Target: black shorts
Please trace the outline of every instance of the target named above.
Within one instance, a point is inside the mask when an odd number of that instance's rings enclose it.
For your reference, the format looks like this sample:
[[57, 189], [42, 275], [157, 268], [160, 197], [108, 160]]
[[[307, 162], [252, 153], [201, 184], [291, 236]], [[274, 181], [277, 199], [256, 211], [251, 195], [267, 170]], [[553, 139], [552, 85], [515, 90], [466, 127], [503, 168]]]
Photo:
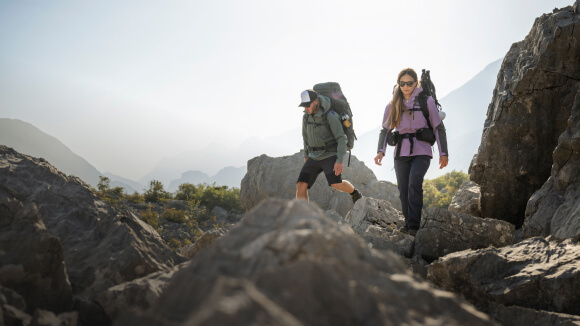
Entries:
[[308, 184], [308, 189], [310, 189], [315, 182], [319, 174], [324, 171], [327, 181], [329, 186], [333, 184], [342, 183], [341, 175], [335, 175], [334, 169], [334, 165], [337, 159], [337, 156], [333, 156], [319, 161], [309, 158], [307, 159], [299, 175], [298, 182], [304, 182]]

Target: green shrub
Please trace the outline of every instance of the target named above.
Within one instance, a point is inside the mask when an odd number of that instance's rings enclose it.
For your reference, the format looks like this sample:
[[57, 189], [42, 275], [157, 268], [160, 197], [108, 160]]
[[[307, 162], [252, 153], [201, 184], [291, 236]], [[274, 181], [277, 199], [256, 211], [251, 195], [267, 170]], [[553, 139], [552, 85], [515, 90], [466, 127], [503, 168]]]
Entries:
[[239, 188], [232, 188], [230, 189], [226, 186], [217, 186], [213, 185], [204, 187], [199, 200], [201, 205], [207, 206], [210, 210], [217, 206], [221, 207], [229, 211], [233, 210], [236, 211], [242, 211], [241, 203], [239, 197]]
[[197, 195], [200, 191], [200, 189], [196, 186], [190, 183], [186, 183], [179, 185], [179, 186], [178, 190], [175, 195], [175, 199], [180, 200], [184, 200], [188, 201], [197, 199]]
[[167, 209], [169, 208], [165, 208], [161, 218], [163, 218], [171, 222], [178, 223], [183, 223], [187, 222], [188, 218], [187, 217], [187, 212], [183, 210], [177, 210], [173, 208]]
[[182, 247], [182, 246], [181, 242], [177, 239], [175, 238], [171, 238], [173, 239], [170, 239], [168, 244], [173, 250], [178, 249]]
[[136, 204], [145, 203], [145, 197], [137, 192], [135, 192], [131, 195], [125, 195], [125, 199], [129, 202]]
[[423, 187], [424, 208], [431, 207], [436, 207], [447, 208], [450, 204], [457, 190], [461, 187], [462, 183], [469, 180], [469, 175], [462, 172], [453, 170], [453, 171], [446, 174], [435, 179], [429, 180], [424, 180]]
[[156, 212], [152, 211], [152, 209], [151, 204], [148, 208], [148, 211], [141, 211], [140, 214], [143, 221], [155, 228], [159, 226], [160, 221], [159, 216]]
[[144, 192], [144, 197], [146, 202], [150, 202], [159, 203], [171, 199], [172, 197], [171, 193], [164, 190], [164, 186], [161, 182], [156, 180], [151, 180], [149, 189]]

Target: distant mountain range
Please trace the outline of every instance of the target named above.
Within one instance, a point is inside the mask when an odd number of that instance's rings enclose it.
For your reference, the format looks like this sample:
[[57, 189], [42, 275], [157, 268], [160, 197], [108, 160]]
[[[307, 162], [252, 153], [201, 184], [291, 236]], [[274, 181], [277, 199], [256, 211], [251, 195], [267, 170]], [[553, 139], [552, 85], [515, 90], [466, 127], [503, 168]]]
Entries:
[[[102, 173], [87, 161], [73, 152], [64, 144], [54, 137], [46, 133], [29, 123], [16, 119], [0, 118], [0, 144], [14, 148], [18, 152], [35, 157], [43, 158], [65, 174], [77, 176], [90, 185], [96, 187], [100, 180], [100, 176], [108, 177], [111, 181], [111, 187], [123, 187], [126, 193], [142, 192], [148, 188], [151, 179], [141, 183], [110, 173]], [[179, 178], [174, 179], [169, 182], [164, 182], [165, 190], [172, 192], [176, 191], [181, 183], [189, 182], [195, 184], [205, 183], [209, 184], [224, 185], [231, 187], [240, 187], [241, 180], [246, 172], [246, 166], [237, 168], [229, 167], [221, 169], [218, 173], [211, 177], [200, 171], [187, 171]], [[200, 177], [190, 177], [196, 174]]]
[[56, 167], [62, 172], [67, 174], [77, 176], [90, 185], [95, 186], [98, 184], [101, 173], [93, 166], [83, 158], [73, 152], [60, 141], [54, 137], [47, 134], [31, 124], [20, 120], [4, 118], [0, 118], [0, 144], [8, 146], [23, 154], [30, 155], [36, 157], [43, 158]]
[[[438, 168], [438, 150], [436, 144], [433, 149], [435, 154], [426, 178], [432, 179], [444, 174], [453, 170], [467, 172], [472, 159], [478, 150], [488, 107], [491, 101], [498, 74], [503, 58], [486, 66], [483, 70], [464, 85], [439, 100], [446, 115], [444, 122], [447, 131], [449, 152], [449, 166], [443, 169]], [[374, 158], [377, 152], [378, 138], [380, 131], [380, 126], [374, 130], [363, 134], [359, 136], [352, 151], [354, 155], [372, 169], [379, 180], [386, 180], [396, 183], [396, 177], [393, 169], [392, 148], [388, 149], [387, 157], [383, 161], [381, 166], [374, 165]], [[431, 75], [436, 86], [436, 75]]]

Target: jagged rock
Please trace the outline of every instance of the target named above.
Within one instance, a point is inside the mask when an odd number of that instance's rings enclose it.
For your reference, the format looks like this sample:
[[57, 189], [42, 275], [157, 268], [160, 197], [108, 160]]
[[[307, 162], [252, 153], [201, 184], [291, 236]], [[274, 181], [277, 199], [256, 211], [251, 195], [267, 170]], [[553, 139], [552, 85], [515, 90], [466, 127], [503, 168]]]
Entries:
[[545, 237], [552, 234], [560, 238], [571, 238], [580, 235], [580, 90], [576, 96], [571, 116], [568, 122], [568, 128], [563, 132], [558, 141], [558, 145], [553, 154], [554, 163], [552, 167], [551, 176], [541, 189], [536, 192], [529, 200], [526, 211], [526, 218], [523, 229], [525, 237], [540, 236]]
[[448, 208], [448, 210], [454, 213], [461, 214], [459, 213], [466, 214], [478, 217], [481, 217], [481, 212], [479, 208], [480, 191], [480, 187], [476, 183], [472, 181], [468, 181], [463, 183], [461, 187], [456, 193], [453, 198]]
[[[301, 169], [304, 163], [303, 151], [293, 155], [275, 158], [264, 155], [248, 160], [247, 172], [241, 183], [240, 198], [243, 207], [247, 212], [265, 198], [273, 197], [287, 199], [292, 199], [296, 197], [296, 183]], [[366, 196], [389, 201], [396, 208], [400, 210], [399, 192], [396, 186], [389, 182], [377, 180], [372, 170], [352, 155], [350, 167], [345, 163], [345, 168], [343, 174], [343, 180], [348, 180]], [[324, 210], [333, 210], [344, 216], [352, 209], [353, 204], [349, 195], [328, 186], [325, 176], [322, 172], [315, 183], [309, 191], [309, 199], [320, 206]]]
[[25, 206], [34, 203], [37, 207], [43, 222], [50, 233], [59, 238], [63, 247], [66, 269], [74, 294], [90, 298], [112, 286], [132, 280], [160, 270], [166, 270], [186, 260], [172, 251], [162, 240], [154, 229], [142, 221], [127, 209], [115, 208], [96, 197], [85, 183], [75, 177], [64, 175], [46, 161], [21, 154], [5, 146], [0, 146], [0, 198], [17, 199]]
[[0, 325], [29, 325], [31, 318], [31, 316], [25, 312], [26, 308], [26, 303], [24, 298], [19, 294], [13, 290], [5, 287], [0, 284]]
[[11, 289], [5, 287], [0, 284], [0, 325], [47, 325], [64, 326], [77, 326], [78, 314], [77, 312], [65, 312], [57, 315], [49, 311], [41, 309], [36, 309], [32, 312], [30, 314], [26, 312], [28, 309], [24, 298], [16, 292]]
[[157, 302], [146, 312], [126, 315], [116, 321], [116, 325], [290, 325], [391, 325], [414, 324], [450, 325], [493, 325], [487, 316], [479, 312], [454, 294], [434, 289], [408, 272], [403, 259], [390, 252], [380, 253], [370, 248], [350, 231], [327, 218], [317, 206], [303, 200], [267, 199], [246, 215], [229, 233], [198, 254], [187, 267], [177, 272]]
[[30, 325], [33, 326], [76, 326], [78, 322], [78, 312], [67, 312], [59, 314], [54, 314], [53, 312], [39, 309], [37, 309], [34, 313], [31, 318]]
[[513, 223], [519, 229], [524, 221], [526, 204], [534, 192], [541, 188], [550, 175], [552, 163], [552, 155], [560, 135], [567, 127], [567, 123], [580, 82], [580, 61], [578, 55], [580, 51], [580, 22], [570, 6], [550, 14], [544, 14], [536, 20], [530, 32], [523, 41], [513, 44], [503, 62], [493, 94], [493, 98], [488, 110], [480, 147], [478, 153], [472, 162], [469, 171], [471, 179], [481, 186], [481, 216], [500, 219]]
[[408, 236], [396, 231], [397, 225], [400, 227], [404, 225], [404, 218], [401, 212], [391, 206], [388, 201], [366, 197], [362, 197], [354, 206], [345, 218], [346, 223], [351, 226], [354, 232], [360, 236], [373, 248], [379, 250], [390, 250], [402, 256], [411, 257], [413, 250], [413, 240]]
[[571, 315], [533, 309], [514, 306], [507, 307], [503, 305], [499, 305], [491, 310], [490, 316], [504, 326], [518, 326], [522, 325], [531, 326], [543, 326], [547, 325], [560, 326], [571, 326], [580, 325], [580, 316]]
[[502, 304], [506, 306], [516, 306], [576, 315], [580, 315], [580, 246], [576, 240], [554, 241], [550, 242], [540, 237], [535, 237], [507, 247], [476, 250], [468, 250], [448, 255], [431, 264], [428, 273], [429, 280], [443, 289], [459, 293], [485, 311], [489, 310], [492, 305]]
[[345, 218], [345, 221], [350, 224], [354, 231], [358, 234], [365, 233], [370, 225], [376, 224], [385, 227], [391, 227], [404, 220], [400, 211], [392, 207], [388, 201], [367, 197], [362, 197], [354, 206], [352, 210], [348, 212]]
[[421, 227], [417, 233], [415, 239], [415, 255], [421, 255], [424, 259], [433, 260], [451, 253], [468, 249], [476, 249], [485, 248], [489, 246], [502, 247], [513, 244], [515, 229], [513, 225], [507, 222], [495, 219], [474, 217], [466, 214], [457, 214], [441, 208], [427, 208], [421, 222]]
[[339, 224], [341, 224], [346, 223], [345, 219], [339, 214], [336, 211], [332, 210], [328, 210], [323, 214], [329, 218]]
[[28, 306], [26, 312], [31, 313], [36, 309], [44, 309], [56, 312], [62, 312], [70, 310], [73, 305], [73, 299], [72, 290], [66, 272], [63, 255], [63, 248], [58, 238], [48, 232], [35, 205], [29, 202], [25, 207], [18, 199], [6, 198], [0, 198], [0, 283], [5, 287], [12, 289], [24, 297]]
[[215, 229], [204, 232], [193, 244], [184, 247], [179, 250], [179, 253], [183, 256], [190, 259], [194, 257], [198, 252], [207, 247], [217, 240], [217, 239], [221, 237], [227, 233], [227, 231], [223, 229]]
[[112, 321], [122, 313], [131, 309], [135, 309], [146, 310], [157, 300], [162, 292], [167, 286], [176, 271], [184, 267], [188, 263], [183, 263], [174, 267], [167, 271], [163, 271], [151, 274], [139, 279], [117, 285], [108, 289], [97, 296], [96, 300], [103, 308]]
[[228, 211], [218, 206], [217, 206], [213, 208], [210, 213], [213, 216], [215, 216], [217, 221], [225, 223], [228, 222]]

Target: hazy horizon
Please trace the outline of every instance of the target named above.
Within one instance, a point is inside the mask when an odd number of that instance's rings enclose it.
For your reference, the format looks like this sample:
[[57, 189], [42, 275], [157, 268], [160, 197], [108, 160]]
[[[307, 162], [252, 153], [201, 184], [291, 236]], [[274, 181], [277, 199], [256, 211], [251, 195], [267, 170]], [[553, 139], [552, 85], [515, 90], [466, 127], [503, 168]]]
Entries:
[[[378, 127], [398, 71], [406, 67], [430, 69], [440, 99], [467, 82], [491, 63], [505, 55], [513, 43], [521, 41], [528, 34], [536, 17], [574, 3], [570, 1], [498, 1], [476, 2], [453, 0], [432, 2], [410, 1], [397, 3], [333, 1], [329, 2], [251, 0], [243, 3], [234, 1], [153, 3], [133, 1], [80, 3], [72, 1], [44, 2], [0, 2], [0, 40], [3, 50], [0, 54], [0, 97], [1, 117], [26, 121], [58, 139], [101, 171], [136, 180], [145, 176], [162, 160], [210, 146], [235, 150], [246, 142], [286, 137], [301, 123], [301, 110], [297, 108], [300, 92], [318, 82], [339, 81], [355, 111], [357, 135]], [[211, 175], [229, 164], [229, 157], [203, 157], [214, 172], [191, 167]], [[279, 152], [290, 156], [300, 148], [279, 148]], [[298, 133], [292, 143], [302, 143]]]

